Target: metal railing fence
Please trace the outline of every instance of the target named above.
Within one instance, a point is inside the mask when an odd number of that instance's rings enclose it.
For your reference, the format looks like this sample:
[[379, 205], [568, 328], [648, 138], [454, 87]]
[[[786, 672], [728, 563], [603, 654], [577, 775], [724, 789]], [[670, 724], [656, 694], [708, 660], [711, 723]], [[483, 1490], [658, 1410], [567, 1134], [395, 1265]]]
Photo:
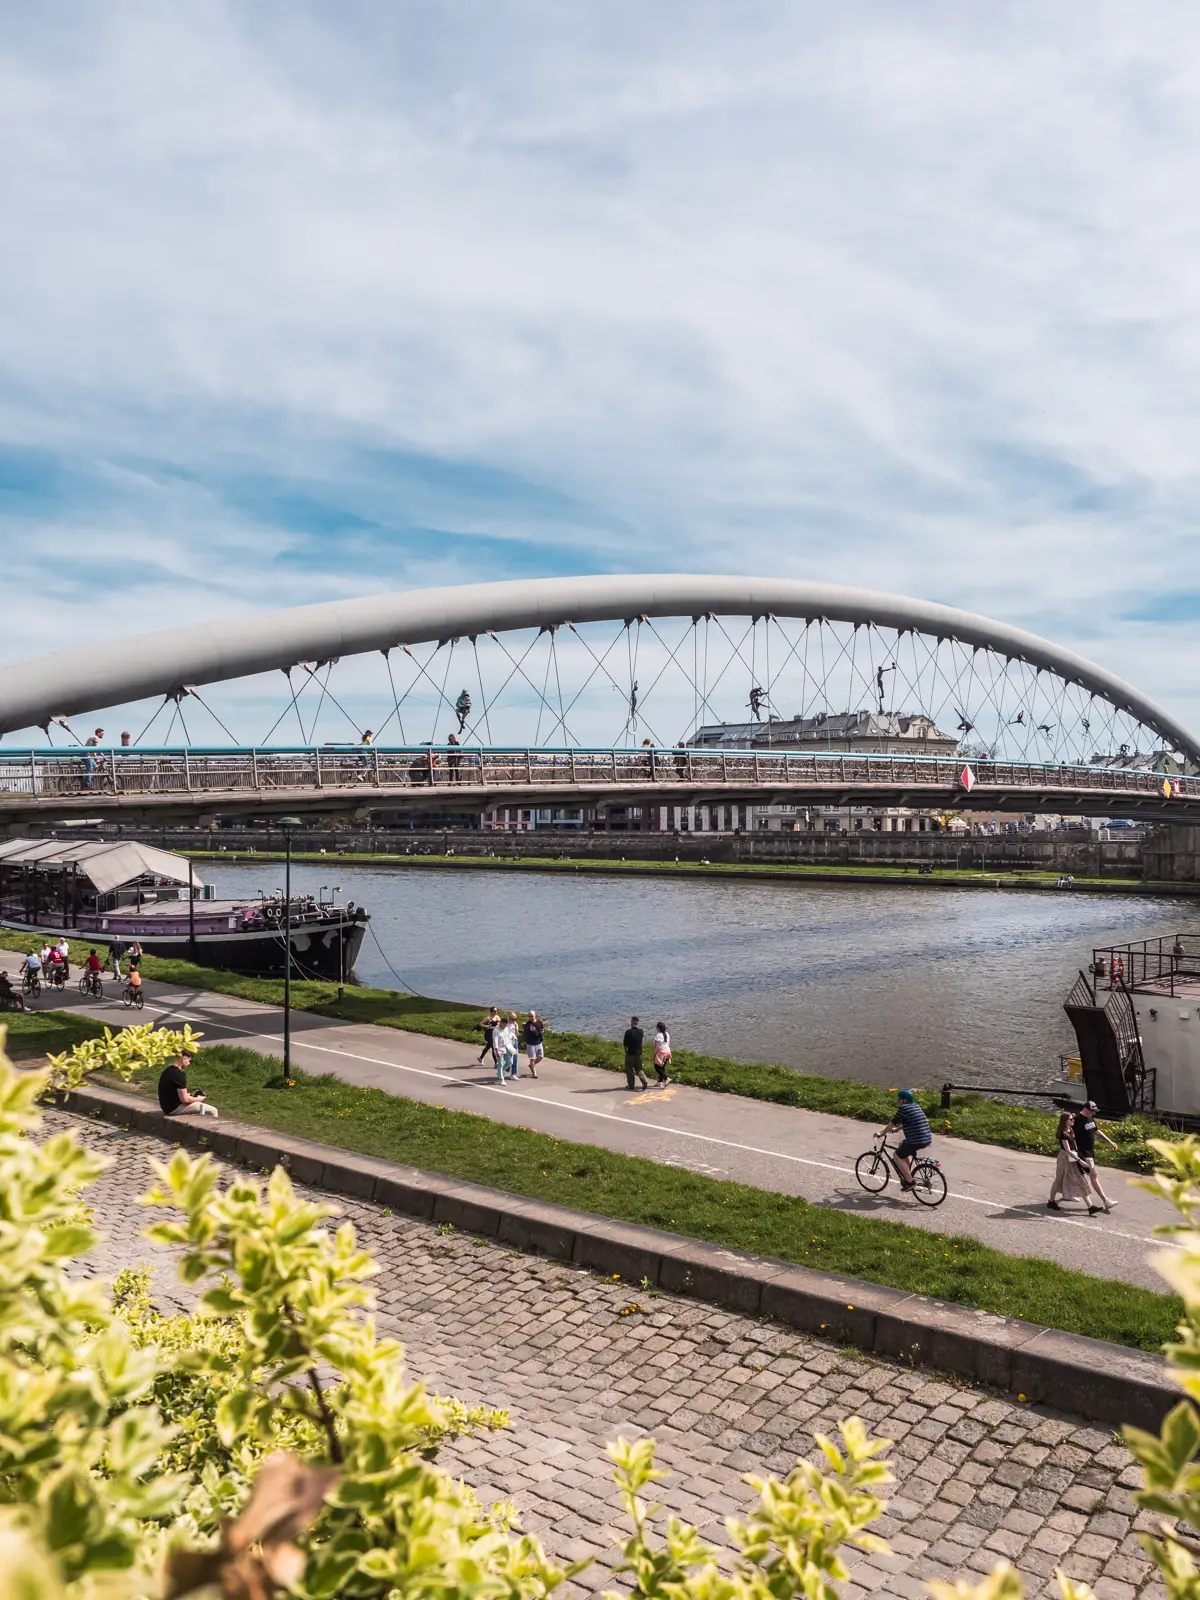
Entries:
[[[318, 790], [434, 790], [455, 788], [552, 790], [576, 786], [655, 790], [733, 789], [745, 791], [793, 789], [931, 789], [963, 795], [964, 758], [889, 754], [840, 754], [691, 748], [563, 749], [427, 746], [397, 748], [320, 746], [311, 748], [233, 749], [49, 749], [0, 752], [0, 807], [6, 797], [229, 795]], [[1169, 778], [1148, 769], [971, 760], [974, 783], [984, 789], [1150, 796], [1200, 801], [1200, 777]]]

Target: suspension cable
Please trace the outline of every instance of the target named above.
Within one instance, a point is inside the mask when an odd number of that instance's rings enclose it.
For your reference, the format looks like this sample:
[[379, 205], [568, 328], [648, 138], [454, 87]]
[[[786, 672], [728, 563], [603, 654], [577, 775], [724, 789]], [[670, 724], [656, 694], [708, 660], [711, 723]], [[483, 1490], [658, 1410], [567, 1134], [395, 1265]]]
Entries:
[[480, 699], [483, 710], [483, 718], [489, 746], [493, 743], [490, 727], [489, 709], [482, 679], [482, 674], [477, 645], [477, 636], [471, 635], [470, 640], [474, 655], [480, 692]]

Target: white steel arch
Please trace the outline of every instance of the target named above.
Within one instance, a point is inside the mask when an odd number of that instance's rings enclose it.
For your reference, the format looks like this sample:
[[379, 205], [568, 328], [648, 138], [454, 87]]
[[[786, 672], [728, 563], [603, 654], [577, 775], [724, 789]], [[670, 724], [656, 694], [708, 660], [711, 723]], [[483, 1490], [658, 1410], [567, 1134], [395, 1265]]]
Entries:
[[1193, 762], [1200, 763], [1200, 739], [1171, 713], [1107, 670], [1038, 636], [957, 608], [872, 590], [783, 579], [708, 575], [600, 575], [456, 586], [336, 601], [179, 627], [0, 664], [0, 733], [152, 696], [294, 666], [303, 661], [323, 661], [406, 645], [535, 627], [649, 617], [762, 616], [868, 624], [962, 642], [1043, 669], [1129, 713]]

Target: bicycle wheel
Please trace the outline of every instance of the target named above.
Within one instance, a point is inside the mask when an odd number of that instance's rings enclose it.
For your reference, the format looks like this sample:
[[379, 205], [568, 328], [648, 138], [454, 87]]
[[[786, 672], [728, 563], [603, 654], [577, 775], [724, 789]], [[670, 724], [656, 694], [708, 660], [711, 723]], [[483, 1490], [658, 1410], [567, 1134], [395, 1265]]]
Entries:
[[931, 1159], [915, 1163], [913, 1172], [914, 1182], [912, 1193], [919, 1203], [929, 1207], [937, 1207], [943, 1203], [947, 1195], [947, 1185], [945, 1177], [939, 1165]]
[[855, 1172], [857, 1180], [862, 1187], [871, 1193], [880, 1193], [887, 1185], [890, 1178], [890, 1165], [881, 1152], [873, 1150], [864, 1153], [857, 1158]]
[[[144, 997], [141, 989], [139, 987], [134, 993], [134, 1004], [137, 1009], [142, 1009], [144, 1005]], [[943, 1198], [944, 1196], [944, 1184], [943, 1186]]]
[[134, 1004], [134, 991], [128, 987], [122, 991], [122, 1000], [125, 1006], [130, 1007]]
[[80, 994], [85, 996], [89, 993], [91, 986], [89, 974], [85, 973], [79, 979], [78, 987]]

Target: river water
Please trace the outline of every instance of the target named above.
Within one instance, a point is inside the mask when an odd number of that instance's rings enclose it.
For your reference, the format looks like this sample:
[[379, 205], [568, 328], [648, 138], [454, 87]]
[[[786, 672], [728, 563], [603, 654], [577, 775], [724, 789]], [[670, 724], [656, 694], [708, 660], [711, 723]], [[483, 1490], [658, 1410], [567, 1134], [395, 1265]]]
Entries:
[[[575, 876], [465, 869], [440, 870], [349, 866], [331, 858], [328, 865], [293, 867], [293, 888], [309, 892], [333, 883], [373, 915], [357, 968], [360, 982], [460, 1000], [535, 1008], [560, 1027], [619, 1038], [632, 1011], [648, 1022], [666, 1018], [676, 1044], [742, 1060], [783, 1063], [802, 1070], [889, 1086], [958, 1083], [1043, 1086], [1075, 1044], [1061, 1001], [1094, 946], [1200, 928], [1200, 903], [1147, 897], [830, 884]], [[249, 897], [283, 887], [280, 863], [209, 865], [202, 872], [221, 896]]]

